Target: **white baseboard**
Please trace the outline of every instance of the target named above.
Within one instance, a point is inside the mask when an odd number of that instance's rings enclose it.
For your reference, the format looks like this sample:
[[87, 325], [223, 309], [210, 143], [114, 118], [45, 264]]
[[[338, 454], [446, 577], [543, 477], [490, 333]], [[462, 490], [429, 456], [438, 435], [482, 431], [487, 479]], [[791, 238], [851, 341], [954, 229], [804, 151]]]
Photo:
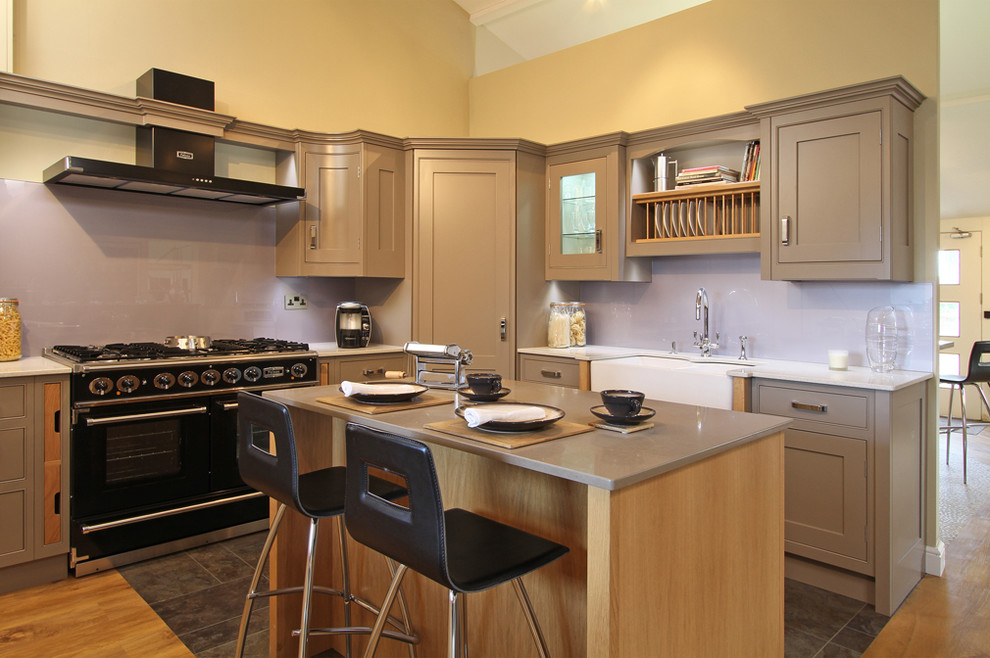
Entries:
[[925, 573], [939, 577], [942, 576], [945, 566], [945, 545], [940, 539], [935, 546], [926, 546], [925, 559]]

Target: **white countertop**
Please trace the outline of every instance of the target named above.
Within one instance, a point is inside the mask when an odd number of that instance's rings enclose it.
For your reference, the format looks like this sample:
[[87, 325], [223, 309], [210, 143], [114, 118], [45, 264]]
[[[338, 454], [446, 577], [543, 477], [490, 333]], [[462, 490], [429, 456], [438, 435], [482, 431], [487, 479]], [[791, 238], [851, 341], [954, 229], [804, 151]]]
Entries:
[[869, 367], [853, 366], [844, 371], [829, 370], [828, 364], [756, 358], [744, 361], [727, 357], [716, 356], [708, 358], [695, 354], [681, 352], [674, 354], [661, 350], [588, 345], [584, 347], [564, 348], [535, 347], [518, 349], [519, 353], [542, 356], [561, 357], [585, 361], [641, 356], [676, 358], [692, 361], [707, 361], [730, 364], [738, 364], [741, 368], [728, 371], [728, 376], [749, 378], [756, 377], [779, 380], [889, 391], [897, 390], [934, 377], [932, 372], [897, 370], [886, 373], [875, 373]]
[[366, 347], [360, 348], [341, 348], [334, 342], [320, 342], [318, 343], [308, 343], [310, 350], [316, 351], [319, 357], [351, 356], [386, 353], [403, 352], [403, 346], [397, 346], [378, 344], [372, 344]]
[[9, 377], [69, 374], [72, 368], [41, 356], [32, 356], [13, 361], [0, 361], [0, 378]]

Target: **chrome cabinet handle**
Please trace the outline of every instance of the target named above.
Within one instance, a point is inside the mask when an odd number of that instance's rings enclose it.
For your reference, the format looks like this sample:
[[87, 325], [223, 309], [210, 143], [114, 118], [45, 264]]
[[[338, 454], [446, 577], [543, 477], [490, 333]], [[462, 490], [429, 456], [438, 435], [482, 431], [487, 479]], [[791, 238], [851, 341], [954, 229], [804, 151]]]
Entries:
[[315, 250], [317, 247], [317, 239], [318, 225], [311, 223], [309, 233], [309, 248]]
[[548, 378], [561, 378], [563, 374], [559, 371], [554, 371], [542, 369], [541, 371], [541, 375]]
[[595, 249], [596, 253], [602, 253], [602, 229], [597, 229], [595, 233]]
[[500, 319], [499, 323], [500, 341], [504, 343], [507, 339], [507, 318], [503, 316]]
[[819, 412], [823, 413], [827, 412], [827, 405], [823, 404], [804, 403], [796, 401], [792, 401], [791, 406], [796, 409]]
[[790, 242], [790, 229], [791, 219], [788, 215], [780, 219], [780, 244], [783, 246], [789, 246]]
[[380, 367], [379, 368], [369, 369], [362, 369], [362, 376], [382, 375], [385, 373], [384, 368]]

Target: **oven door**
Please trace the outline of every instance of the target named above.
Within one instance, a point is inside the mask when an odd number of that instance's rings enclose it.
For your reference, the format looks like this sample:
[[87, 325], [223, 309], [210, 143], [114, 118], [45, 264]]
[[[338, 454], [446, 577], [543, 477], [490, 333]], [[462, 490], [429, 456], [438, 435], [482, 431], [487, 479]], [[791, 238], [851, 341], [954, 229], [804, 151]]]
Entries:
[[97, 516], [199, 496], [209, 491], [210, 427], [208, 397], [145, 404], [139, 403], [99, 407], [79, 412], [71, 437], [72, 457], [71, 464], [72, 514], [75, 519]]
[[222, 396], [213, 398], [210, 403], [212, 406], [210, 415], [211, 423], [211, 472], [210, 487], [212, 491], [222, 492], [239, 489], [250, 490], [240, 477], [236, 456], [237, 450], [237, 396]]

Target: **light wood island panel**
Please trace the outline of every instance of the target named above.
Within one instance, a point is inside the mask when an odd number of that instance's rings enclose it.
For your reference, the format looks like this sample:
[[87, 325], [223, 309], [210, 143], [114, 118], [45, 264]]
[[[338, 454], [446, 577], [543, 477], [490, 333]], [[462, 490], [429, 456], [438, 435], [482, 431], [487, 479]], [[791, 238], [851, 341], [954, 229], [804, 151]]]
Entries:
[[[511, 451], [464, 444], [463, 440], [422, 429], [423, 424], [453, 415], [453, 405], [367, 416], [313, 402], [320, 394], [320, 388], [266, 394], [290, 405], [300, 451], [300, 470], [344, 463], [343, 428], [348, 419], [426, 441], [433, 450], [445, 506], [466, 508], [570, 546], [569, 554], [524, 578], [553, 656], [652, 656], [783, 655], [783, 422], [769, 417], [653, 402], [660, 415], [670, 418], [637, 438], [600, 430]], [[467, 596], [469, 652], [473, 656], [536, 656], [536, 650], [510, 586]], [[419, 637], [418, 656], [445, 656], [447, 595], [442, 587], [410, 571], [403, 583]], [[285, 520], [269, 571], [273, 587], [301, 581], [304, 567], [306, 521], [296, 514]], [[382, 600], [389, 579], [383, 558], [349, 540], [352, 586], [370, 601]], [[529, 399], [564, 408], [572, 422], [588, 422], [595, 394], [509, 381], [508, 386]], [[298, 646], [288, 631], [298, 626], [300, 601], [291, 598], [273, 602], [271, 610], [272, 655], [294, 655]], [[690, 441], [674, 437], [675, 424], [701, 435], [706, 424], [720, 430], [729, 425], [746, 425], [731, 444], [705, 448], [705, 455], [690, 455]], [[322, 524], [318, 580], [339, 583], [333, 523]], [[671, 459], [679, 464], [666, 471], [595, 484], [619, 462], [641, 460], [644, 469]], [[340, 624], [343, 616], [337, 600], [314, 608], [314, 625]], [[311, 638], [311, 654], [332, 647], [344, 653], [342, 638]], [[378, 656], [406, 656], [407, 648], [396, 641], [382, 641]], [[637, 455], [638, 449], [670, 444], [672, 456]], [[354, 621], [371, 624], [371, 617], [362, 611]], [[354, 638], [354, 650], [364, 647], [364, 638]], [[581, 462], [584, 474], [567, 472]]]

